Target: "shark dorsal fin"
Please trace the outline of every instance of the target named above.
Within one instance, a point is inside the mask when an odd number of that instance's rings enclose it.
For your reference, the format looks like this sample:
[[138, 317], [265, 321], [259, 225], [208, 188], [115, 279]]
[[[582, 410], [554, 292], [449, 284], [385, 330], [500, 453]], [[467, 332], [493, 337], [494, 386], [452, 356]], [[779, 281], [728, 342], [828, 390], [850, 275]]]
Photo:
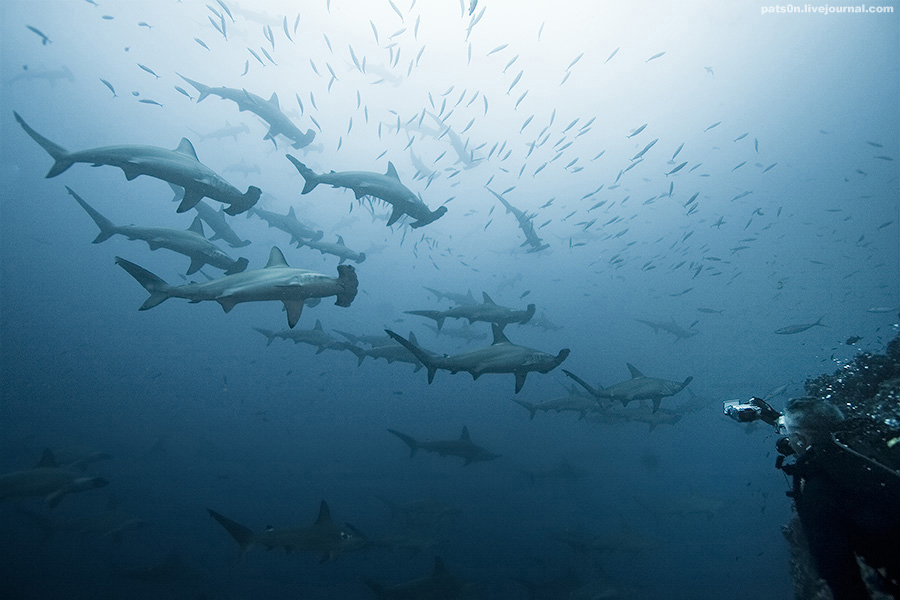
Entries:
[[341, 235], [338, 235], [337, 238], [337, 242], [336, 242], [338, 245], [345, 246], [343, 239]]
[[332, 524], [332, 521], [329, 508], [326, 502], [322, 500], [318, 517], [315, 524], [318, 525]]
[[273, 93], [269, 100], [269, 103], [274, 105], [275, 107], [279, 107], [279, 103], [277, 95], [274, 91]]
[[36, 468], [57, 468], [58, 466], [55, 457], [53, 453], [49, 448], [45, 448], [39, 461], [36, 466]]
[[199, 162], [196, 152], [192, 144], [188, 139], [183, 137], [180, 142], [178, 146], [174, 151], [190, 157]]
[[492, 345], [503, 343], [509, 344], [510, 342], [503, 332], [499, 325], [492, 323], [493, 339]]
[[483, 302], [486, 304], [495, 304], [495, 303], [489, 295], [485, 292], [483, 292]]
[[637, 378], [644, 377], [644, 375], [637, 369], [632, 365], [630, 363], [626, 363], [627, 366], [631, 374], [632, 378], [632, 379]]
[[432, 577], [437, 578], [443, 578], [448, 576], [448, 572], [442, 560], [439, 556], [436, 556], [435, 559], [434, 569]]
[[287, 263], [281, 250], [277, 246], [273, 246], [267, 263], [265, 268], [269, 268], [288, 267]]
[[191, 225], [187, 230], [198, 234], [205, 237], [204, 229], [202, 225], [202, 221], [198, 215], [194, 219]]
[[411, 330], [408, 339], [411, 343], [418, 345], [417, 339], [415, 335]]
[[467, 426], [464, 426], [463, 428], [459, 439], [462, 440], [470, 440], [469, 432], [468, 431]]
[[313, 329], [316, 330], [322, 331], [323, 329], [322, 325], [319, 319], [317, 319], [315, 323], [315, 325]]
[[391, 177], [399, 181], [399, 177], [397, 172], [393, 164], [389, 160], [387, 170], [385, 175], [389, 177]]
[[289, 211], [286, 216], [295, 217], [295, 213], [294, 208], [292, 205], [289, 209]]

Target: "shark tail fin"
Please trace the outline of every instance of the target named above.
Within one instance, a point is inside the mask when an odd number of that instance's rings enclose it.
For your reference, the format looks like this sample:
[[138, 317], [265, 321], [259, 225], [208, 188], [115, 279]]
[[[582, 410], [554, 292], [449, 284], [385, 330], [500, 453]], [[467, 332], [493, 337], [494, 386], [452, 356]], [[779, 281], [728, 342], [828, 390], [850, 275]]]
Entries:
[[178, 74], [179, 76], [197, 90], [199, 94], [197, 101], [198, 103], [204, 99], [209, 95], [211, 87], [188, 78], [182, 75]]
[[428, 383], [432, 384], [437, 367], [433, 359], [434, 355], [410, 340], [406, 339], [394, 332], [386, 329], [385, 332], [393, 339], [409, 350], [427, 369], [428, 377]]
[[247, 211], [255, 205], [261, 196], [261, 192], [260, 188], [251, 185], [245, 193], [241, 197], [240, 201], [232, 203], [224, 212], [232, 217]]
[[595, 388], [571, 372], [563, 369], [563, 372], [569, 377], [575, 381], [595, 398], [599, 402], [601, 398], [607, 398], [609, 394], [604, 394], [603, 388]]
[[357, 295], [358, 287], [358, 280], [355, 268], [351, 265], [339, 265], [337, 268], [339, 276], [338, 281], [344, 290], [337, 294], [335, 305], [343, 307], [348, 307]]
[[94, 221], [100, 230], [100, 232], [92, 243], [96, 244], [105, 241], [117, 233], [117, 227], [92, 207], [70, 188], [66, 186], [68, 193], [76, 199], [76, 200]]
[[432, 319], [436, 322], [438, 333], [441, 330], [444, 322], [445, 316], [444, 311], [422, 310], [415, 311], [403, 311], [407, 314], [411, 314]]
[[344, 347], [356, 356], [358, 360], [358, 367], [362, 365], [367, 355], [364, 349], [346, 341]]
[[302, 195], [306, 194], [313, 190], [319, 183], [318, 175], [301, 162], [289, 154], [285, 156], [297, 169], [306, 182], [301, 192]]
[[147, 310], [156, 306], [171, 297], [171, 290], [174, 288], [157, 276], [143, 268], [135, 264], [120, 257], [116, 257], [115, 262], [136, 279], [150, 294], [146, 301], [142, 304], [139, 310]]
[[70, 153], [64, 148], [46, 138], [38, 133], [33, 129], [14, 111], [14, 117], [23, 128], [28, 135], [33, 139], [53, 158], [55, 162], [46, 176], [46, 178], [52, 178], [62, 173], [75, 163], [70, 157]]
[[537, 408], [535, 405], [526, 401], [522, 401], [515, 399], [512, 400], [524, 408], [529, 411], [530, 417], [533, 420], [535, 416]]
[[267, 346], [271, 345], [275, 337], [274, 331], [266, 329], [254, 327], [253, 329], [265, 336], [267, 339]]
[[410, 449], [410, 458], [413, 457], [420, 446], [419, 442], [410, 436], [402, 433], [398, 431], [392, 429], [388, 429], [388, 431], [398, 437], [408, 445]]
[[254, 535], [252, 531], [246, 527], [238, 523], [227, 518], [211, 509], [207, 509], [208, 513], [232, 536], [239, 545], [240, 549], [237, 560], [240, 560], [253, 542]]

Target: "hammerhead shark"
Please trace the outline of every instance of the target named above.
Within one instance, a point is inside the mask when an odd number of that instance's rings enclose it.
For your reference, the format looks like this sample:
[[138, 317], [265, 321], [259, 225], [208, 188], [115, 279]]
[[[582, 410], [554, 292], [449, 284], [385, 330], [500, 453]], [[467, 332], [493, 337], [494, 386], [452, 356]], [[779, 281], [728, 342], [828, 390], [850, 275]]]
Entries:
[[409, 225], [415, 229], [435, 221], [447, 212], [446, 206], [440, 206], [432, 212], [419, 197], [401, 183], [394, 165], [389, 161], [386, 174], [362, 171], [334, 172], [317, 174], [288, 153], [287, 158], [297, 169], [306, 182], [300, 194], [309, 194], [319, 183], [329, 185], [335, 188], [346, 188], [353, 191], [357, 200], [367, 196], [377, 198], [393, 206], [392, 212], [386, 226], [394, 225], [404, 214], [416, 220]]
[[92, 243], [100, 243], [117, 234], [122, 235], [130, 240], [142, 240], [147, 242], [151, 250], [165, 248], [189, 257], [191, 262], [186, 274], [191, 275], [207, 264], [224, 270], [226, 276], [244, 271], [248, 265], [248, 260], [242, 257], [236, 260], [232, 258], [205, 237], [200, 216], [196, 217], [188, 230], [178, 230], [163, 228], [140, 227], [132, 225], [116, 226], [92, 207], [67, 185], [67, 190], [90, 216], [101, 231]]
[[227, 518], [211, 509], [207, 509], [209, 513], [235, 540], [239, 546], [238, 562], [253, 544], [260, 544], [268, 549], [281, 548], [288, 554], [295, 550], [321, 553], [321, 562], [334, 561], [341, 553], [360, 549], [367, 544], [360, 532], [346, 523], [343, 528], [333, 523], [327, 503], [322, 499], [317, 520], [311, 526], [301, 527], [279, 528], [268, 527], [263, 531], [255, 532], [244, 526]]
[[410, 436], [389, 428], [389, 432], [403, 440], [410, 447], [410, 459], [414, 456], [417, 450], [421, 449], [430, 452], [434, 452], [442, 456], [456, 456], [464, 459], [464, 466], [474, 462], [492, 460], [501, 457], [476, 444], [471, 441], [467, 427], [464, 426], [459, 438], [453, 440], [419, 441]]
[[647, 377], [630, 364], [626, 363], [632, 377], [631, 379], [613, 385], [608, 388], [595, 388], [577, 376], [566, 370], [562, 370], [565, 374], [574, 380], [593, 396], [599, 402], [605, 399], [620, 400], [624, 406], [634, 400], [652, 400], [654, 413], [658, 410], [662, 398], [675, 395], [682, 390], [692, 381], [693, 377], [689, 376], [682, 382], [677, 382]]
[[241, 112], [246, 111], [252, 112], [268, 123], [270, 129], [263, 139], [275, 141], [275, 137], [280, 134], [294, 142], [293, 148], [300, 149], [310, 144], [315, 139], [315, 132], [310, 128], [304, 133], [281, 111], [277, 96], [274, 92], [268, 101], [243, 89], [239, 89], [224, 87], [211, 87], [183, 76], [178, 75], [199, 92], [198, 103], [210, 95], [218, 96], [223, 99], [235, 102]]
[[327, 349], [341, 350], [345, 349], [346, 343], [335, 339], [325, 332], [319, 319], [317, 319], [313, 328], [309, 329], [276, 331], [260, 328], [253, 328], [267, 338], [267, 346], [271, 344], [275, 338], [279, 338], [292, 341], [296, 344], [303, 343], [313, 346], [317, 348], [316, 355]]
[[[387, 338], [387, 343], [375, 344], [367, 348], [361, 347], [353, 343], [343, 343], [343, 349], [347, 350], [354, 354], [358, 360], [358, 366], [361, 366], [366, 357], [370, 357], [374, 359], [382, 358], [386, 360], [389, 364], [395, 362], [403, 362], [413, 364], [415, 368], [414, 372], [419, 371], [423, 365], [408, 349], [390, 338]], [[412, 331], [409, 338], [411, 343], [418, 343]], [[347, 335], [341, 332], [337, 332], [343, 335]]]
[[221, 239], [233, 248], [245, 247], [251, 243], [249, 240], [242, 240], [233, 230], [226, 220], [224, 214], [224, 210], [217, 211], [203, 201], [199, 201], [194, 207], [197, 212], [199, 217], [203, 221], [215, 232], [210, 241]]
[[250, 270], [201, 283], [193, 283], [177, 286], [170, 285], [154, 274], [120, 257], [116, 257], [116, 263], [134, 277], [150, 294], [139, 310], [147, 310], [172, 297], [183, 298], [193, 303], [208, 300], [216, 300], [227, 314], [237, 303], [257, 301], [281, 301], [285, 307], [289, 327], [293, 328], [299, 319], [305, 299], [336, 296], [336, 306], [348, 307], [357, 294], [358, 281], [354, 267], [340, 264], [337, 268], [339, 277], [335, 278], [303, 269], [289, 267], [279, 247], [272, 247], [266, 268]]
[[362, 263], [366, 258], [365, 252], [358, 252], [351, 249], [346, 246], [342, 237], [339, 234], [335, 243], [309, 240], [302, 241], [298, 243], [298, 247], [305, 246], [318, 251], [322, 254], [330, 254], [339, 257], [339, 263], [342, 264], [347, 260], [351, 260], [357, 263]]
[[542, 239], [537, 234], [533, 222], [535, 214], [529, 215], [512, 205], [504, 199], [502, 195], [495, 192], [489, 188], [485, 188], [502, 203], [506, 210], [506, 213], [512, 213], [515, 217], [526, 238], [525, 242], [521, 244], [522, 246], [529, 245], [532, 247], [527, 252], [538, 252], [549, 248], [549, 244], [544, 243]]
[[34, 468], [0, 475], [0, 500], [8, 498], [41, 496], [45, 498], [46, 506], [51, 509], [58, 505], [66, 494], [100, 488], [108, 485], [108, 481], [101, 477], [86, 477], [81, 472], [65, 467], [60, 467], [51, 450], [45, 449], [38, 464]]
[[534, 315], [536, 308], [534, 304], [529, 304], [525, 310], [517, 310], [496, 304], [487, 293], [483, 292], [483, 304], [458, 305], [444, 311], [423, 310], [415, 311], [405, 311], [406, 313], [421, 316], [435, 320], [438, 330], [442, 329], [445, 318], [454, 318], [467, 319], [470, 325], [477, 321], [493, 323], [500, 325], [501, 329], [510, 323], [526, 324]]
[[195, 206], [202, 198], [207, 197], [229, 205], [225, 212], [231, 215], [239, 214], [251, 208], [259, 199], [262, 190], [254, 186], [249, 186], [248, 191], [243, 194], [213, 171], [200, 162], [191, 143], [187, 138], [183, 138], [175, 150], [143, 145], [119, 145], [71, 152], [42, 136], [29, 126], [15, 111], [14, 117], [28, 134], [51, 155], [55, 162], [46, 177], [51, 178], [60, 174], [76, 163], [86, 163], [95, 166], [106, 165], [118, 167], [124, 172], [126, 179], [130, 181], [141, 175], [145, 175], [168, 182], [173, 185], [184, 188], [185, 194], [176, 212], [185, 212]]
[[322, 230], [316, 231], [297, 219], [293, 207], [290, 207], [288, 213], [284, 215], [258, 208], [252, 208], [248, 215], [253, 214], [265, 221], [269, 227], [274, 227], [291, 235], [291, 243], [302, 244], [308, 240], [315, 241], [321, 240], [324, 235]]
[[496, 323], [492, 323], [493, 343], [489, 346], [453, 355], [440, 355], [425, 349], [390, 330], [385, 330], [387, 334], [405, 347], [423, 363], [427, 369], [429, 385], [432, 382], [437, 369], [447, 370], [454, 374], [461, 371], [469, 372], [475, 380], [485, 373], [511, 373], [515, 375], [515, 394], [522, 389], [528, 372], [536, 371], [545, 374], [553, 370], [566, 359], [570, 352], [568, 348], [562, 349], [557, 356], [511, 343]]

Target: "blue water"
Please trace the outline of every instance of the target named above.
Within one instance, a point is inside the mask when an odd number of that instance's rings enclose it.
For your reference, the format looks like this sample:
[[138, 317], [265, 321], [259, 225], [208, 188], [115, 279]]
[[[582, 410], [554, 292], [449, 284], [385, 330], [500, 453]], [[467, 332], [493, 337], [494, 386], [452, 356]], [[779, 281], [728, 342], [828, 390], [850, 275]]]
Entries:
[[[877, 352], [897, 333], [897, 311], [900, 304], [898, 14], [764, 14], [755, 2], [547, 4], [481, 0], [473, 12], [451, 0], [388, 1], [228, 2], [234, 21], [215, 3], [191, 2], [12, 1], [0, 4], [1, 131], [0, 472], [31, 468], [45, 449], [105, 451], [113, 457], [88, 467], [111, 482], [104, 489], [67, 496], [52, 515], [73, 518], [101, 513], [109, 502], [149, 523], [116, 542], [111, 536], [61, 531], [48, 538], [20, 509], [46, 513], [40, 497], [0, 503], [0, 594], [8, 598], [371, 598], [362, 577], [389, 584], [423, 577], [439, 554], [452, 574], [478, 584], [475, 598], [529, 598], [522, 580], [541, 583], [574, 571], [573, 581], [601, 585], [617, 598], [785, 598], [791, 595], [787, 545], [779, 530], [792, 516], [786, 479], [773, 468], [775, 433], [762, 427], [746, 432], [723, 416], [721, 401], [787, 388], [772, 404], [801, 393], [804, 380], [837, 369], [862, 350]], [[326, 300], [304, 312], [297, 327], [375, 334], [389, 327], [442, 354], [485, 345], [436, 336], [407, 310], [447, 309], [422, 287], [482, 295], [519, 310], [531, 303], [560, 330], [513, 324], [504, 330], [512, 342], [552, 353], [571, 348], [563, 367], [597, 386], [628, 380], [628, 362], [649, 376], [675, 381], [694, 377], [687, 389], [661, 402], [664, 410], [690, 409], [675, 424], [592, 423], [571, 413], [538, 413], [533, 420], [512, 398], [535, 403], [564, 394], [572, 382], [560, 371], [531, 375], [517, 396], [512, 375], [437, 374], [432, 385], [409, 364], [384, 362], [277, 340], [269, 346], [253, 328], [286, 329], [285, 314], [275, 302], [241, 304], [226, 315], [216, 303], [174, 300], [138, 313], [147, 293], [113, 262], [120, 255], [173, 283], [182, 283], [187, 258], [119, 237], [91, 246], [98, 229], [64, 189], [68, 185], [114, 223], [187, 229], [195, 213], [177, 214], [167, 184], [144, 176], [127, 182], [118, 168], [77, 164], [56, 178], [44, 178], [53, 161], [13, 120], [13, 110], [44, 136], [71, 151], [123, 143], [175, 148], [182, 136], [193, 140], [200, 160], [242, 190], [254, 184], [265, 192], [258, 206], [297, 217], [369, 256], [357, 268], [360, 293], [347, 309]], [[434, 498], [460, 512], [428, 527], [440, 544], [417, 553], [369, 547], [320, 565], [318, 554], [252, 548], [236, 565], [237, 544], [204, 510], [209, 507], [253, 529], [311, 525], [324, 498], [334, 517], [375, 538], [400, 527], [379, 496], [404, 505]], [[356, 202], [350, 192], [321, 186], [306, 196], [287, 151], [318, 172], [397, 168], [401, 180], [433, 209], [445, 203], [448, 214], [422, 229], [386, 225], [387, 209]], [[276, 91], [282, 108], [300, 128], [318, 134], [307, 152], [264, 139], [266, 124], [214, 96], [201, 102], [178, 74], [212, 85], [245, 89], [266, 98]], [[291, 265], [336, 276], [337, 258], [290, 246], [288, 235], [242, 214], [228, 221], [249, 247], [225, 250], [261, 269], [275, 244]], [[388, 427], [425, 439], [455, 439], [465, 424], [476, 442], [503, 457], [466, 466], [457, 458], [410, 452]], [[435, 125], [422, 110], [439, 113], [480, 161], [464, 170], [449, 142], [395, 126]], [[560, 539], [573, 530], [602, 541], [630, 532], [647, 542], [640, 548], [579, 553]], [[515, 221], [483, 187], [489, 187], [529, 214], [549, 249], [528, 254]], [[156, 566], [175, 550], [187, 571], [166, 581], [137, 581], [119, 576], [120, 569]], [[578, 480], [531, 481], [522, 471], [552, 468], [564, 459], [585, 475]], [[636, 321], [675, 322], [697, 334], [683, 340]], [[227, 124], [249, 127], [236, 139], [199, 139]], [[437, 174], [416, 180], [410, 149]], [[774, 330], [820, 319], [822, 324], [791, 336]], [[25, 76], [65, 68], [73, 77], [53, 80]], [[641, 149], [658, 138], [641, 163], [621, 175]], [[260, 170], [246, 175], [227, 168], [242, 162]], [[227, 41], [210, 23], [225, 21]]]

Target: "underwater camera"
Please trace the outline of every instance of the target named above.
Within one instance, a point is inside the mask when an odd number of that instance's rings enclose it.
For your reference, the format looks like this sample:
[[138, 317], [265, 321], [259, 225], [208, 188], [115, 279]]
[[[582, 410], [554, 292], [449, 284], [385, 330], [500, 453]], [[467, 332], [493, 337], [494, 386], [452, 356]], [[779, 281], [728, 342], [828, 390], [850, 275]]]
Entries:
[[771, 425], [776, 426], [777, 421], [782, 415], [768, 404], [765, 400], [755, 397], [751, 397], [746, 403], [739, 400], [730, 401], [724, 403], [724, 413], [735, 421], [743, 423], [761, 420]]

